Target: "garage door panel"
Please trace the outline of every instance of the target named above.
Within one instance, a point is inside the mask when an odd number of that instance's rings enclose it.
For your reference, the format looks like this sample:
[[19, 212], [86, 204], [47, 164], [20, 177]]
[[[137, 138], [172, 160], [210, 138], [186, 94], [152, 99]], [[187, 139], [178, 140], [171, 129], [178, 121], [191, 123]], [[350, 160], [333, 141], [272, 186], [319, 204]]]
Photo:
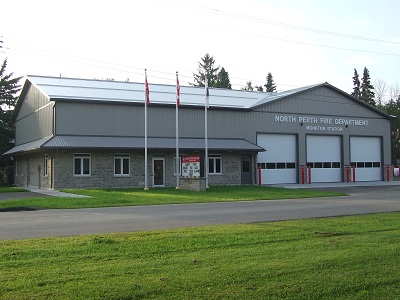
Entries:
[[258, 154], [258, 166], [261, 170], [261, 184], [268, 184], [291, 183], [297, 183], [296, 148], [296, 135], [265, 134], [259, 134], [257, 137], [257, 144], [268, 151]]
[[382, 180], [381, 152], [381, 139], [378, 137], [350, 137], [350, 153], [351, 165], [355, 167], [355, 181], [378, 181]]
[[306, 139], [307, 143], [307, 164], [311, 172], [311, 182], [342, 182], [341, 161], [341, 138], [338, 136], [318, 136], [308, 135]]
[[265, 170], [261, 170], [261, 174], [262, 184], [279, 184], [296, 183], [296, 173], [297, 175], [296, 169], [286, 170], [280, 169], [270, 170], [272, 169], [267, 169]]

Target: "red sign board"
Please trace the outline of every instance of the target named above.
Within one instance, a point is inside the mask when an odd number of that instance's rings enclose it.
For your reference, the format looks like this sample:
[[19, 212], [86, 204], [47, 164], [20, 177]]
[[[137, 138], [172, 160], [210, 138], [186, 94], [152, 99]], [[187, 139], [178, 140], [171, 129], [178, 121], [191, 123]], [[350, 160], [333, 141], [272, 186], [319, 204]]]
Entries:
[[186, 156], [182, 157], [182, 162], [185, 163], [191, 163], [195, 162], [199, 163], [200, 161], [200, 157], [198, 156]]

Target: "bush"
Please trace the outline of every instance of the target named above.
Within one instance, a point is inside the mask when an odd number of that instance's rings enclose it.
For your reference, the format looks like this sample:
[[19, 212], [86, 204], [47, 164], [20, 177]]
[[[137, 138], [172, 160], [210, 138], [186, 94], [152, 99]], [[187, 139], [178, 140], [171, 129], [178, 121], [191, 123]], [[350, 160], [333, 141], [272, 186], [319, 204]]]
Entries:
[[0, 185], [12, 185], [13, 183], [13, 167], [11, 166], [7, 166], [5, 167], [1, 167], [0, 170]]

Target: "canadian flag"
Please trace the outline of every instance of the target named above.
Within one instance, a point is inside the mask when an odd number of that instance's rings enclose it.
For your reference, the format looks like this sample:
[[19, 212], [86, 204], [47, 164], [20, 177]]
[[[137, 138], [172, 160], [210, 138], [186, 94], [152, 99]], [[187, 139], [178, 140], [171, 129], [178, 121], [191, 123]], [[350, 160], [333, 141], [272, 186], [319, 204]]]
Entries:
[[147, 77], [147, 70], [145, 70], [145, 99], [146, 105], [149, 105], [150, 104], [149, 91], [149, 87]]
[[178, 76], [178, 72], [176, 72], [176, 106], [179, 107], [180, 105], [180, 86]]

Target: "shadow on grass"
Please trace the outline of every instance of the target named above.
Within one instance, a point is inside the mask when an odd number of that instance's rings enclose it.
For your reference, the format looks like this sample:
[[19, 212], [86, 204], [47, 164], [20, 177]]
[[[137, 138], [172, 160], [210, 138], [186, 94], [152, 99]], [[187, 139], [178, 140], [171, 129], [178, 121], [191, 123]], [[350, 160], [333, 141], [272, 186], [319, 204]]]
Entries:
[[40, 208], [30, 207], [10, 207], [8, 208], [0, 208], [0, 212], [11, 212], [28, 211], [32, 211], [41, 210]]

